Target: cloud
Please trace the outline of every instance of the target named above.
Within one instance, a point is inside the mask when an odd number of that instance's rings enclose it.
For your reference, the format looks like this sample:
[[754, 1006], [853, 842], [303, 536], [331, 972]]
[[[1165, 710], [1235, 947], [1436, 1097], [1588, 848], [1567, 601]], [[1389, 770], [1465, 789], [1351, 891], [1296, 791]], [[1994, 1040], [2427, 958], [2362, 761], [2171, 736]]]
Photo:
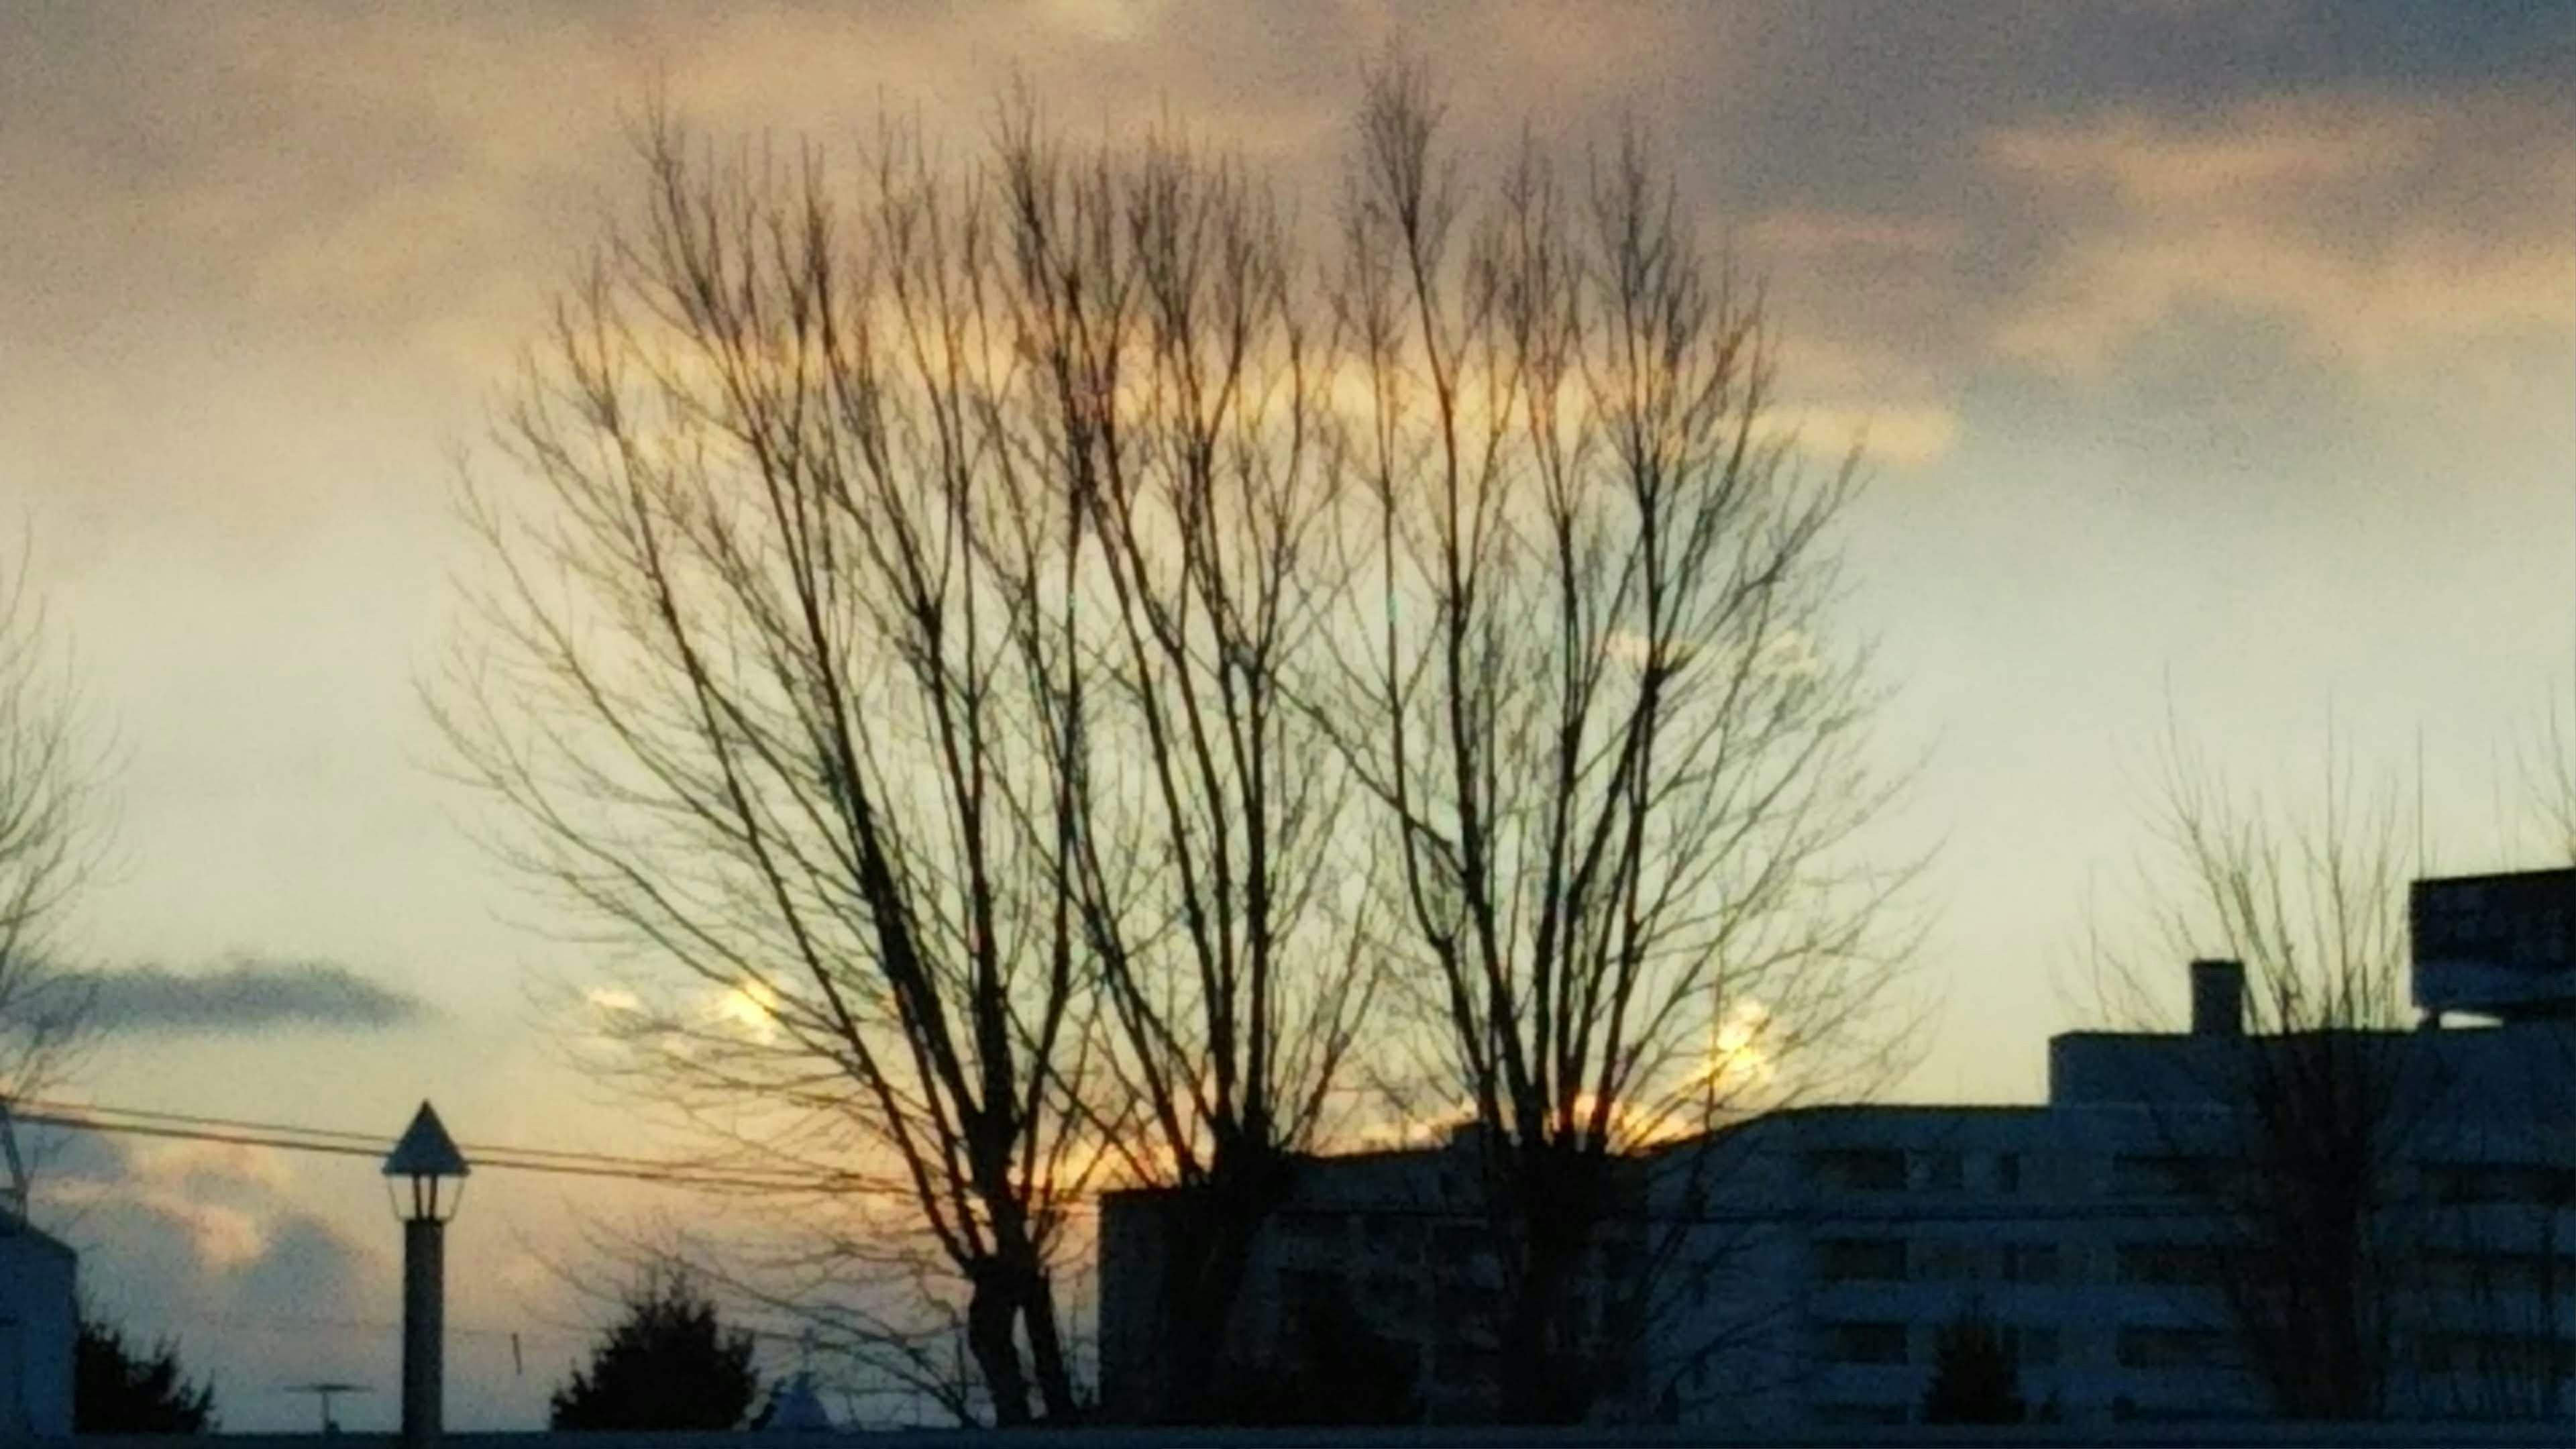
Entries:
[[322, 962], [236, 961], [214, 971], [183, 974], [152, 966], [83, 974], [82, 980], [93, 992], [93, 1023], [108, 1033], [226, 1035], [254, 1033], [287, 1026], [342, 1030], [380, 1030], [414, 1024], [429, 1013], [418, 997], [365, 978], [344, 966]]
[[271, 1385], [302, 1378], [360, 1376], [378, 1370], [376, 1344], [342, 1332], [308, 1331], [302, 1326], [345, 1321], [389, 1297], [387, 1264], [380, 1253], [295, 1205], [297, 1179], [277, 1155], [209, 1144], [124, 1142], [93, 1133], [38, 1133], [35, 1145], [47, 1166], [36, 1182], [35, 1215], [40, 1223], [79, 1251], [82, 1297], [92, 1309], [146, 1342], [176, 1334], [184, 1370], [199, 1381], [212, 1377], [228, 1428], [279, 1410]]
[[2450, 368], [2468, 350], [2563, 338], [2576, 323], [2576, 297], [2564, 270], [2563, 218], [2576, 203], [2576, 155], [2551, 142], [2569, 123], [2563, 106], [2500, 94], [2431, 103], [2326, 95], [2252, 102], [2188, 123], [2131, 112], [1996, 131], [1981, 148], [1985, 164], [2028, 197], [2027, 234], [2052, 240], [2025, 284], [2000, 314], [1991, 341], [2003, 356], [2057, 375], [2096, 378], [2121, 365], [2155, 333], [2197, 313], [2264, 318], [2287, 326], [2307, 363], [2372, 380]]
[[1875, 262], [1888, 258], [1948, 258], [1957, 254], [1965, 242], [1965, 229], [1956, 219], [1785, 208], [1765, 216], [1748, 230], [1744, 241], [1759, 255], [1788, 263], [1807, 264], [1822, 259], [1859, 259]]
[[1801, 450], [1827, 461], [1838, 461], [1856, 446], [1867, 463], [1911, 468], [1936, 462], [1950, 451], [1960, 433], [1960, 417], [1947, 406], [1929, 403], [1899, 404], [1861, 402], [1848, 404], [1828, 403], [1784, 408], [1762, 420], [1765, 436], [1794, 435]]

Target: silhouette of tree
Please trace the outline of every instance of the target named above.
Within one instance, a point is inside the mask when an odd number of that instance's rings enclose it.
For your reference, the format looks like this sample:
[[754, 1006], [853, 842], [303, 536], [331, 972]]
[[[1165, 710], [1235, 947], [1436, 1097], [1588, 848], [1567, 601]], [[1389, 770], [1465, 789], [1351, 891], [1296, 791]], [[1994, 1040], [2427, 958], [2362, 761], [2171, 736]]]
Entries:
[[2210, 1209], [2214, 1287], [2247, 1368], [2285, 1418], [2368, 1419], [2384, 1415], [2397, 1371], [2406, 1278], [2419, 1254], [2424, 1223], [2403, 1191], [2401, 1165], [2446, 1094], [2426, 1054], [2409, 1051], [2405, 899], [2413, 820], [2391, 780], [2362, 790], [2345, 755], [2329, 743], [2321, 801], [2305, 812], [2236, 788], [2170, 721], [2162, 750], [2161, 861], [2147, 868], [2156, 952], [2145, 958], [2097, 947], [2096, 976], [2112, 1014], [2142, 1027], [2158, 1019], [2156, 983], [2174, 978], [2169, 962], [2215, 956], [2242, 968], [2244, 1017], [2213, 1039], [2186, 1040], [2168, 1058], [2174, 1081], [2140, 1080], [2153, 1100], [2170, 1189]]
[[1082, 724], [1047, 701], [1079, 698], [1093, 651], [1067, 638], [1057, 549], [1077, 539], [1073, 498], [1045, 440], [1012, 430], [1046, 402], [1011, 331], [1018, 276], [989, 175], [943, 176], [926, 141], [888, 129], [845, 208], [811, 147], [792, 168], [747, 154], [724, 161], [658, 114], [640, 140], [648, 180], [641, 221], [611, 238], [595, 271], [573, 290], [502, 431], [518, 487], [466, 491], [499, 581], [479, 598], [482, 649], [461, 659], [440, 714], [471, 776], [514, 808], [505, 855], [672, 968], [599, 1022], [629, 1052], [606, 1067], [705, 1123], [721, 1152], [798, 1178], [837, 1279], [868, 1273], [922, 1303], [921, 1322], [875, 1320], [892, 1372], [927, 1377], [946, 1357], [950, 1314], [960, 1315], [991, 1417], [1006, 1425], [1077, 1410], [1051, 1276], [1066, 1201], [1097, 1168], [1098, 1149], [1072, 1108], [1094, 1037], [1081, 921], [1059, 887], [1059, 861], [1084, 826], [1073, 766]]
[[75, 1352], [73, 1421], [75, 1433], [200, 1433], [215, 1428], [214, 1385], [194, 1385], [182, 1376], [175, 1339], [163, 1338], [148, 1356], [129, 1349], [119, 1328], [96, 1320], [85, 1311], [80, 1316]]
[[1985, 1311], [1981, 1302], [1973, 1299], [1936, 1334], [1933, 1373], [1922, 1404], [1922, 1422], [1936, 1424], [1998, 1424], [2023, 1422], [2028, 1412], [2019, 1391], [2017, 1366], [1998, 1325]]
[[[1382, 84], [1366, 105], [1342, 259], [1319, 257], [1246, 165], [1163, 131], [1135, 149], [1064, 147], [1024, 98], [1004, 105], [990, 151], [950, 169], [921, 135], [887, 124], [841, 196], [819, 152], [717, 154], [657, 112], [641, 133], [645, 204], [567, 295], [499, 430], [510, 481], [464, 480], [465, 507], [492, 563], [435, 708], [467, 776], [506, 806], [501, 853], [659, 967], [590, 1017], [620, 1049], [603, 1067], [706, 1129], [718, 1157], [792, 1178], [813, 1240], [779, 1263], [858, 1295], [814, 1324], [945, 1403], [961, 1338], [995, 1422], [1081, 1414], [1056, 1300], [1068, 1200], [1111, 1182], [1176, 1189], [1155, 1337], [1168, 1352], [1132, 1414], [1198, 1418], [1254, 1237], [1323, 1133], [1333, 1092], [1370, 1051], [1425, 1051], [1510, 1149], [1495, 1160], [1514, 1270], [1517, 1417], [1579, 1414], [1570, 1275], [1611, 1196], [1602, 1165], [1616, 1149], [1743, 1110], [1747, 1085], [1712, 1054], [1731, 1021], [1736, 1064], [1844, 1036], [1888, 977], [1868, 921], [1893, 879], [1840, 868], [1837, 852], [1884, 796], [1857, 756], [1871, 691], [1821, 633], [1848, 470], [1809, 486], [1766, 419], [1770, 365], [1753, 312], [1706, 265], [1637, 146], [1602, 174], [1579, 249], [1535, 160], [1505, 181], [1464, 268], [1443, 263], [1413, 90]], [[1393, 964], [1416, 966], [1412, 1020], [1378, 1011]]]
[[95, 862], [99, 820], [94, 784], [99, 763], [82, 724], [78, 693], [54, 665], [45, 615], [30, 582], [31, 545], [22, 545], [14, 559], [0, 556], [0, 1102], [40, 1094], [68, 1070], [83, 1039], [89, 993], [62, 964], [50, 929]]
[[[832, 194], [817, 154], [791, 168], [713, 157], [662, 116], [644, 134], [645, 213], [572, 294], [501, 438], [525, 489], [466, 488], [498, 575], [439, 709], [469, 776], [514, 807], [507, 856], [693, 979], [678, 991], [643, 982], [604, 1022], [636, 1087], [690, 1110], [726, 1103], [722, 1151], [812, 1184], [811, 1199], [860, 1219], [819, 1228], [841, 1280], [860, 1272], [931, 1300], [909, 1318], [876, 1302], [816, 1324], [927, 1392], [941, 1393], [956, 1318], [998, 1422], [1078, 1412], [1052, 1285], [1067, 1199], [1106, 1177], [1179, 1189], [1162, 1379], [1131, 1412], [1190, 1418], [1255, 1229], [1318, 1131], [1375, 976], [1354, 901], [1335, 884], [1343, 774], [1285, 690], [1291, 653], [1316, 648], [1329, 587], [1338, 452], [1325, 398], [1330, 319], [1276, 204], [1241, 165], [1161, 134], [1138, 154], [1068, 154], [1019, 102], [981, 163], [944, 173], [926, 141], [890, 126], [863, 164], [855, 207]], [[867, 1207], [902, 1196], [905, 1222]]]
[[741, 1425], [759, 1390], [759, 1374], [752, 1364], [754, 1341], [750, 1332], [723, 1330], [714, 1302], [698, 1291], [683, 1272], [651, 1273], [628, 1299], [625, 1318], [613, 1326], [595, 1348], [588, 1371], [577, 1371], [551, 1398], [551, 1427], [560, 1430], [617, 1429], [728, 1429]]
[[[1360, 503], [1350, 620], [1318, 713], [1378, 816], [1374, 876], [1437, 1079], [1474, 1106], [1506, 1288], [1498, 1341], [1502, 1417], [1520, 1422], [1582, 1419], [1623, 1358], [1582, 1313], [1579, 1281], [1625, 1191], [1613, 1164], [1627, 1149], [1740, 1120], [1794, 1079], [1883, 1061], [1875, 1016], [1906, 954], [1882, 910], [1909, 871], [1868, 869], [1853, 847], [1890, 795], [1864, 754], [1874, 701], [1865, 654], [1831, 638], [1836, 525], [1858, 489], [1855, 465], [1810, 478], [1773, 416], [1772, 343], [1751, 290], [1710, 254], [1642, 137], [1632, 130], [1570, 186], [1535, 136], [1480, 189], [1439, 145], [1439, 108], [1422, 69], [1398, 61], [1372, 80], [1350, 173], [1339, 311], [1350, 340]], [[1683, 1236], [1619, 1250], [1652, 1263]], [[1648, 1315], [1618, 1312], [1613, 1332], [1633, 1338]]]
[[1302, 661], [1325, 641], [1339, 577], [1332, 530], [1346, 480], [1327, 392], [1335, 371], [1330, 309], [1268, 186], [1238, 163], [1165, 127], [1132, 155], [1066, 157], [1023, 102], [1011, 110], [997, 161], [1011, 248], [1044, 284], [1013, 287], [1016, 331], [1048, 401], [1024, 436], [1051, 459], [1062, 495], [1062, 571], [1092, 629], [1054, 632], [1093, 656], [1088, 670], [1031, 668], [1037, 699], [1065, 743], [1059, 779], [1070, 806], [1049, 882], [1077, 919], [1102, 1021], [1096, 1090], [1069, 1097], [1121, 1184], [1164, 1186], [1164, 1275], [1149, 1326], [1156, 1348], [1107, 1414], [1184, 1422], [1207, 1418], [1219, 1351], [1258, 1228], [1289, 1192], [1297, 1157], [1316, 1145], [1333, 1088], [1345, 1073], [1377, 978], [1363, 901], [1336, 891], [1334, 866], [1347, 856], [1344, 772], [1290, 692]]

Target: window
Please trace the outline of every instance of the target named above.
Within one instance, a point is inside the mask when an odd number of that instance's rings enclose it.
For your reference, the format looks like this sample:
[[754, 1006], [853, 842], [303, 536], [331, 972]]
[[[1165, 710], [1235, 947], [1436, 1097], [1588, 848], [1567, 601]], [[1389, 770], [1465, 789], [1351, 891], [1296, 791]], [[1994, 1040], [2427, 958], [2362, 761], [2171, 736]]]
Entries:
[[1945, 1282], [1975, 1282], [1982, 1277], [1984, 1253], [1980, 1246], [1966, 1243], [1935, 1243], [1920, 1245], [1915, 1253], [1915, 1277], [1922, 1281]]
[[1280, 1273], [1281, 1298], [1287, 1319], [1292, 1323], [1315, 1324], [1331, 1322], [1349, 1302], [1346, 1284], [1339, 1274], [1327, 1271], [1305, 1270], [1285, 1270]]
[[1460, 1324], [1491, 1325], [1501, 1322], [1503, 1302], [1500, 1290], [1490, 1284], [1459, 1282], [1441, 1284], [1437, 1299], [1438, 1314], [1453, 1326]]
[[1637, 1272], [1642, 1256], [1638, 1244], [1632, 1240], [1615, 1238], [1603, 1243], [1600, 1248], [1600, 1270], [1603, 1278], [1612, 1283], [1625, 1283]]
[[1423, 1241], [1422, 1224], [1420, 1219], [1384, 1212], [1369, 1215], [1364, 1220], [1364, 1236], [1371, 1251], [1387, 1257], [1409, 1258], [1418, 1253]]
[[2221, 1250], [2207, 1245], [2159, 1243], [2131, 1243], [2118, 1246], [2118, 1279], [2125, 1283], [2180, 1285], [2210, 1285], [2224, 1282], [2226, 1273], [2225, 1255]]
[[2502, 1163], [2450, 1163], [2427, 1165], [2423, 1170], [2427, 1195], [2448, 1204], [2513, 1203], [2551, 1205], [2565, 1202], [2576, 1196], [2576, 1183], [2571, 1183], [2568, 1174], [2537, 1165]]
[[2020, 1243], [2006, 1245], [2002, 1252], [2004, 1281], [2018, 1283], [2053, 1283], [2059, 1278], [2059, 1251], [2056, 1243]]
[[1905, 1404], [1861, 1403], [1827, 1403], [1814, 1406], [1809, 1416], [1820, 1425], [1843, 1426], [1886, 1426], [1907, 1424], [1910, 1420], [1910, 1406]]
[[2007, 1194], [2016, 1193], [2021, 1190], [2021, 1159], [2017, 1153], [1998, 1153], [1992, 1161], [1992, 1182], [1995, 1192]]
[[1833, 1149], [1811, 1153], [1808, 1158], [1809, 1179], [1819, 1187], [1858, 1191], [1902, 1191], [1906, 1185], [1905, 1157], [1901, 1151], [1890, 1149]]
[[1907, 1243], [1902, 1239], [1822, 1239], [1813, 1244], [1817, 1279], [1827, 1282], [1869, 1281], [1900, 1282], [1908, 1278]]
[[2445, 1252], [2428, 1255], [2427, 1268], [2431, 1280], [2440, 1287], [2464, 1292], [2563, 1292], [2576, 1287], [2576, 1258], [2539, 1253], [2507, 1252], [2485, 1253]]
[[1340, 1275], [1329, 1270], [1282, 1270], [1280, 1277], [1283, 1298], [1294, 1308], [1326, 1304], [1343, 1295], [1344, 1289]]
[[2120, 1329], [2117, 1344], [2117, 1360], [2125, 1368], [2223, 1367], [2230, 1363], [2228, 1336], [2222, 1330], [2197, 1328], [2130, 1327]]
[[1499, 1355], [1495, 1347], [1449, 1342], [1441, 1345], [1438, 1351], [1438, 1379], [1442, 1384], [1457, 1387], [1473, 1388], [1492, 1384], [1498, 1377]]
[[2576, 1342], [2539, 1334], [2499, 1333], [2430, 1334], [2419, 1340], [2415, 1357], [2420, 1370], [2432, 1373], [2460, 1373], [2538, 1379], [2576, 1375]]
[[2216, 1185], [2215, 1163], [2211, 1159], [2176, 1155], [2120, 1155], [2113, 1158], [2112, 1191], [2121, 1195], [2152, 1196], [2197, 1195], [2209, 1193]]
[[1344, 1238], [1345, 1217], [1341, 1214], [1304, 1211], [1288, 1211], [1281, 1214], [1280, 1219], [1283, 1232], [1289, 1241], [1314, 1244], [1339, 1244]]
[[1922, 1165], [1922, 1185], [1925, 1190], [1952, 1192], [1962, 1190], [1964, 1183], [1963, 1159], [1960, 1153], [1952, 1151], [1938, 1151], [1919, 1154]]
[[1382, 1271], [1371, 1275], [1368, 1281], [1368, 1297], [1372, 1304], [1389, 1313], [1408, 1317], [1418, 1311], [1423, 1297], [1420, 1282], [1401, 1274]]
[[2007, 1351], [2017, 1365], [2025, 1367], [2054, 1367], [2060, 1360], [2060, 1331], [2052, 1327], [2009, 1327], [2004, 1331]]
[[1862, 1322], [1823, 1324], [1824, 1356], [1831, 1362], [1849, 1364], [1905, 1364], [1909, 1362], [1907, 1326], [1903, 1323]]
[[1483, 1225], [1463, 1222], [1442, 1222], [1433, 1229], [1431, 1247], [1436, 1268], [1444, 1275], [1465, 1276], [1490, 1260], [1490, 1234]]

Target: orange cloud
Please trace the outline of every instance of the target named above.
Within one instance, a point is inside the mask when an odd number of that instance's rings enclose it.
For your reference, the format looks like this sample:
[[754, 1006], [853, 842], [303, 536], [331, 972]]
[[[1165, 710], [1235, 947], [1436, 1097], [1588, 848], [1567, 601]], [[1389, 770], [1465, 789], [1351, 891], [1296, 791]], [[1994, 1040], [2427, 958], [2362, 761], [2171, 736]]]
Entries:
[[1819, 459], [1838, 462], [1857, 446], [1867, 463], [1903, 467], [1925, 466], [1945, 456], [1957, 440], [1961, 424], [1956, 412], [1938, 403], [1896, 403], [1850, 400], [1784, 408], [1765, 417], [1762, 431], [1770, 436], [1794, 435], [1801, 450]]

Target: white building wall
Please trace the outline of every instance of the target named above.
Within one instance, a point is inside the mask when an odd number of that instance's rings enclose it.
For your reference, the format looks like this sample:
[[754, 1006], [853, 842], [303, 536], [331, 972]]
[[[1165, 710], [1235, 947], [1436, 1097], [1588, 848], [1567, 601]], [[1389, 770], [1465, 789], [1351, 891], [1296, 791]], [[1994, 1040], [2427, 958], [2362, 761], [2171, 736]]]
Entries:
[[[1666, 1152], [1658, 1169], [1670, 1180], [1702, 1175], [1707, 1203], [1687, 1254], [1689, 1278], [1732, 1283], [1662, 1319], [1646, 1344], [1642, 1405], [1679, 1422], [1761, 1429], [1908, 1421], [1932, 1374], [1934, 1336], [1972, 1297], [2018, 1341], [2023, 1398], [2074, 1423], [2262, 1416], [2270, 1407], [2264, 1388], [2242, 1365], [2222, 1288], [2194, 1276], [2188, 1249], [2221, 1235], [2221, 1224], [2162, 1170], [2174, 1156], [2224, 1152], [2232, 1138], [2208, 1091], [2212, 1067], [2246, 1039], [2075, 1035], [2052, 1043], [2053, 1103], [2031, 1108], [1848, 1107], [1786, 1113], [1752, 1123], [1727, 1142]], [[2422, 1097], [2393, 1180], [2409, 1243], [2447, 1244], [2464, 1287], [2403, 1295], [2393, 1412], [2434, 1418], [2546, 1412], [2576, 1417], [2576, 1362], [2562, 1372], [2492, 1362], [2496, 1352], [2569, 1356], [2576, 1344], [2576, 1138], [2564, 1116], [2576, 1096], [2576, 1027], [2563, 1023], [2397, 1037]], [[2482, 1163], [2517, 1200], [2447, 1205], [2425, 1174]], [[1662, 1211], [1686, 1212], [1682, 1189], [1658, 1190]], [[1713, 1151], [1732, 1160], [1694, 1167], [1692, 1156]]]

